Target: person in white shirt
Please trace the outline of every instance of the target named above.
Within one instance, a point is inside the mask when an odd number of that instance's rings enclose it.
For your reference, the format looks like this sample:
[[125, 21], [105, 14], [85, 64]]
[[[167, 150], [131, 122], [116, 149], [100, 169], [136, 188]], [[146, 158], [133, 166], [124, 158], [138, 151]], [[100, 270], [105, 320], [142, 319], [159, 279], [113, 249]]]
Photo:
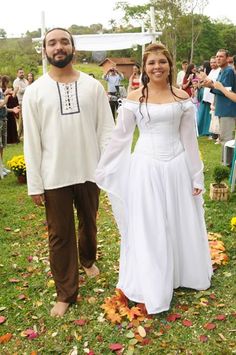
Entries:
[[[21, 68], [20, 67], [17, 71], [17, 77], [14, 81], [13, 83], [13, 87], [16, 92], [17, 97], [20, 108], [20, 109], [22, 108], [22, 104], [23, 96], [25, 92], [25, 90], [28, 85], [29, 84], [27, 79], [24, 78], [24, 70]], [[17, 124], [18, 140], [19, 138], [19, 141], [23, 134], [23, 121], [22, 110], [21, 109], [19, 113], [18, 117]]]
[[124, 75], [115, 68], [117, 67], [111, 67], [103, 76], [102, 78], [107, 81], [108, 85], [108, 93], [110, 105], [112, 112], [114, 120], [115, 118], [115, 114], [118, 107], [118, 97], [120, 93], [120, 84], [123, 79], [124, 79]]
[[177, 73], [177, 77], [176, 82], [178, 88], [182, 88], [183, 81], [186, 71], [187, 68], [189, 63], [188, 62], [187, 60], [183, 60], [182, 63], [182, 70], [181, 70]]
[[[28, 191], [36, 205], [45, 205], [48, 228], [50, 265], [57, 292], [57, 301], [51, 311], [51, 316], [63, 316], [70, 304], [76, 302], [78, 291], [78, 252], [80, 262], [88, 276], [98, 276], [99, 271], [95, 264], [97, 247], [96, 240], [96, 220], [99, 198], [99, 190], [94, 181], [94, 173], [102, 151], [109, 139], [114, 123], [106, 92], [100, 82], [85, 73], [75, 70], [72, 64], [75, 52], [73, 37], [67, 30], [60, 28], [54, 28], [46, 33], [43, 43], [44, 51], [48, 61], [51, 65], [49, 71], [29, 86], [25, 92], [23, 100], [24, 128], [24, 151], [26, 163]], [[79, 221], [79, 229], [78, 246], [75, 232], [74, 207], [76, 208]]]

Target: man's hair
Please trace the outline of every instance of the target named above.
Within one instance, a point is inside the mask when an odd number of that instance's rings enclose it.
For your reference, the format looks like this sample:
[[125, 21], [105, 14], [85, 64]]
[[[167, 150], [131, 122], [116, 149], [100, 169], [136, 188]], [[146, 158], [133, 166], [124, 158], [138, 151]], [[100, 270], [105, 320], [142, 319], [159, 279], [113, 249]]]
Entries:
[[53, 28], [47, 31], [44, 37], [43, 42], [43, 47], [45, 50], [46, 46], [46, 36], [51, 32], [55, 30], [60, 30], [68, 33], [69, 34], [72, 46], [74, 47], [74, 40], [72, 35], [67, 29], [59, 27], [55, 27], [57, 28]]
[[182, 62], [182, 66], [184, 64], [188, 64], [188, 61], [187, 60], [183, 60]]
[[228, 56], [229, 58], [229, 51], [225, 49], [220, 49], [216, 52], [224, 52], [227, 58]]

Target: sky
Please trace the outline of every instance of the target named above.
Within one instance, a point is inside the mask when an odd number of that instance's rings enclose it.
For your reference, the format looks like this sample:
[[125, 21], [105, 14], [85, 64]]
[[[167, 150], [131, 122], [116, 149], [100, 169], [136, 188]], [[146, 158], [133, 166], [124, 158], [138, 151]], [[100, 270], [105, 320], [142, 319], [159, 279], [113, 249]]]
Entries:
[[[6, 31], [8, 37], [22, 36], [27, 30], [32, 31], [36, 30], [41, 27], [42, 20], [42, 11], [45, 15], [45, 24], [46, 28], [61, 27], [69, 28], [72, 24], [87, 26], [96, 23], [102, 23], [105, 28], [109, 28], [109, 21], [112, 19], [120, 18], [120, 15], [114, 11], [114, 7], [118, 0], [74, 0], [58, 1], [56, 6], [56, 1], [52, 0], [40, 0], [36, 2], [35, 0], [11, 0], [9, 4], [8, 1], [1, 1], [1, 6], [0, 10], [1, 14], [0, 27]], [[236, 12], [234, 9], [235, 0], [208, 0], [209, 4], [205, 9], [204, 14], [214, 19], [219, 19], [228, 18], [232, 23], [236, 25]], [[126, 0], [131, 5], [145, 4], [147, 0]]]

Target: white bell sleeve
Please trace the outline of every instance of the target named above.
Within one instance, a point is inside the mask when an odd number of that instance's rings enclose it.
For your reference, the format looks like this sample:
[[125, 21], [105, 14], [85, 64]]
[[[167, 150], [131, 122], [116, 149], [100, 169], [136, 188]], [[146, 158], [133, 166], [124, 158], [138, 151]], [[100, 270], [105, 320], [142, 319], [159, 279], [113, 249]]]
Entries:
[[98, 186], [102, 189], [117, 196], [118, 198], [123, 199], [123, 191], [127, 181], [127, 177], [129, 173], [129, 167], [131, 155], [131, 149], [134, 131], [136, 125], [135, 116], [133, 112], [121, 106], [118, 111], [117, 123], [112, 133], [111, 138], [102, 155], [95, 173], [95, 179]]
[[180, 129], [180, 135], [183, 146], [186, 154], [188, 166], [192, 181], [193, 188], [198, 188], [204, 190], [204, 181], [203, 168], [203, 164], [200, 158], [200, 155], [197, 138], [195, 124], [195, 117], [194, 106], [189, 100], [184, 106], [184, 112], [181, 120]]
[[110, 140], [103, 153], [95, 173], [95, 181], [99, 187], [107, 192], [112, 205], [112, 209], [121, 235], [125, 234], [127, 224], [126, 218], [127, 214], [126, 203], [125, 204], [127, 193], [127, 184], [129, 176], [131, 155], [131, 149], [136, 122], [134, 113], [126, 108], [120, 107], [118, 112], [117, 123]]

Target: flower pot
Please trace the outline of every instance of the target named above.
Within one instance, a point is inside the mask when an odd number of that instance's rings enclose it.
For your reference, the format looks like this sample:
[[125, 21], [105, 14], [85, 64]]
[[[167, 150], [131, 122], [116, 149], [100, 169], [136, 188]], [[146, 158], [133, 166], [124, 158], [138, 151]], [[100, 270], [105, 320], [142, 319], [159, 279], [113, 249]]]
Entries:
[[227, 201], [229, 197], [229, 188], [226, 183], [221, 183], [220, 185], [215, 183], [211, 183], [210, 186], [210, 198], [211, 200], [220, 201]]
[[22, 184], [26, 183], [26, 176], [24, 175], [19, 175], [18, 177], [17, 175], [18, 183]]

